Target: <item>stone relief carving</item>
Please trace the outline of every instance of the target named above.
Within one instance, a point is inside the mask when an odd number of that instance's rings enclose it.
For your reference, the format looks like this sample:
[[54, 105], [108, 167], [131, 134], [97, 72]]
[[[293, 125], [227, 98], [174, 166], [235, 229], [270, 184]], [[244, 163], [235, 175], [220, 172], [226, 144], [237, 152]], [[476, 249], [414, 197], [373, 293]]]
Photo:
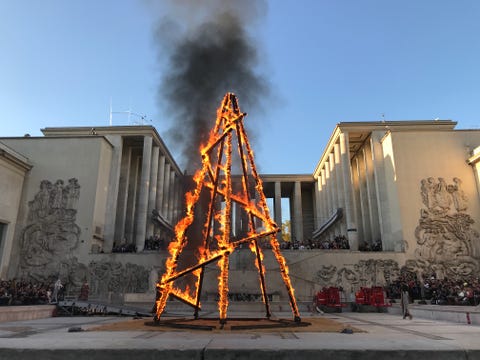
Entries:
[[[475, 222], [468, 213], [468, 200], [462, 188], [462, 180], [454, 177], [451, 184], [443, 178], [428, 177], [420, 181], [420, 193], [423, 206], [415, 232], [416, 244], [415, 259], [408, 259], [402, 268], [395, 260], [377, 259], [363, 260], [341, 267], [323, 265], [315, 274], [315, 281], [322, 286], [338, 286], [348, 290], [365, 286], [381, 286], [389, 284], [402, 272], [415, 273], [419, 279], [436, 272], [437, 277], [463, 277], [479, 271], [477, 247], [480, 239], [480, 235], [472, 228]], [[120, 293], [142, 293], [153, 287], [153, 278], [158, 277], [159, 269], [154, 272], [141, 266], [129, 263], [125, 265], [117, 262], [104, 260], [87, 265], [80, 263], [73, 253], [78, 246], [80, 229], [76, 223], [77, 208], [80, 195], [80, 186], [77, 179], [73, 178], [68, 180], [67, 186], [61, 178], [53, 183], [47, 180], [41, 181], [39, 189], [33, 200], [28, 203], [29, 208], [26, 226], [22, 233], [20, 246], [21, 254], [20, 275], [42, 281], [53, 282], [59, 275], [67, 284], [67, 291], [74, 293], [79, 290], [85, 278], [90, 282], [91, 296], [103, 296], [109, 292]]]
[[432, 213], [441, 214], [449, 213], [450, 214], [467, 210], [467, 206], [468, 200], [464, 192], [461, 188], [462, 181], [458, 177], [453, 178], [453, 184], [447, 184], [444, 178], [440, 177], [436, 180], [432, 177], [421, 180], [421, 193], [422, 201], [426, 208], [422, 211], [427, 211]]
[[90, 278], [90, 288], [91, 294], [95, 296], [108, 294], [109, 292], [118, 293], [140, 293], [147, 292], [149, 285], [148, 283], [150, 272], [149, 270], [136, 264], [128, 263], [125, 266], [118, 262], [104, 260], [97, 262], [92, 262], [89, 264]]
[[81, 188], [76, 178], [70, 178], [66, 184], [61, 178], [52, 183], [48, 180], [42, 180], [38, 191], [28, 205], [27, 224], [23, 230], [20, 241], [20, 262], [19, 277], [30, 278], [40, 282], [51, 283], [60, 278], [65, 285], [67, 294], [77, 295], [85, 279], [90, 283], [90, 295], [104, 297], [110, 292], [118, 293], [133, 292], [144, 292], [148, 290], [149, 271], [141, 266], [129, 263], [124, 266], [118, 262], [107, 261], [91, 262], [88, 266], [78, 262], [78, 258], [74, 256], [74, 251], [78, 248], [81, 229], [76, 223], [76, 217]]
[[465, 276], [478, 270], [478, 250], [479, 234], [472, 226], [475, 222], [470, 215], [465, 212], [468, 208], [468, 200], [461, 187], [462, 181], [458, 177], [453, 178], [453, 183], [447, 184], [444, 178], [429, 178], [421, 180], [420, 190], [423, 203], [426, 207], [421, 209], [419, 223], [415, 230], [415, 235], [418, 245], [415, 252], [416, 260], [408, 264], [409, 268], [418, 268], [424, 273], [435, 273], [440, 277], [446, 276], [450, 277]]
[[324, 284], [329, 284], [331, 281], [337, 270], [336, 266], [332, 265], [327, 266], [323, 265], [319, 268], [321, 269], [317, 271], [316, 275], [316, 279], [319, 283]]
[[64, 259], [73, 258], [72, 251], [77, 248], [81, 231], [76, 222], [77, 205], [80, 194], [80, 186], [76, 178], [70, 178], [66, 187], [63, 180], [59, 179], [53, 184], [48, 180], [41, 180], [39, 190], [28, 204], [27, 224], [23, 230], [20, 241], [20, 274], [37, 278], [45, 278], [45, 276], [58, 276]]
[[323, 266], [318, 270], [315, 277], [315, 281], [319, 283], [322, 287], [329, 286], [343, 287], [345, 289], [358, 288], [362, 286], [384, 286], [394, 280], [398, 275], [400, 270], [399, 265], [396, 261], [392, 260], [372, 259], [360, 260], [358, 263], [346, 266], [339, 269], [335, 265]]

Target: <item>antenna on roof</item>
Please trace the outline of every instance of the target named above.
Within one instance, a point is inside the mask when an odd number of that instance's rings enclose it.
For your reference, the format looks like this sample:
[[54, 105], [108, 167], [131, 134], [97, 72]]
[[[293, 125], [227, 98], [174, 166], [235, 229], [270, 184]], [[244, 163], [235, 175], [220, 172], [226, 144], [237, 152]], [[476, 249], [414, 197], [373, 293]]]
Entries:
[[112, 97], [110, 97], [110, 104], [109, 119], [109, 126], [112, 126]]
[[381, 114], [382, 118], [382, 122], [385, 122], [385, 114], [383, 113]]
[[[111, 114], [127, 114], [128, 116], [128, 123], [132, 125], [144, 125], [148, 122], [149, 122], [153, 121], [149, 119], [148, 120], [147, 115], [134, 112], [129, 109], [130, 110], [124, 111], [111, 111]], [[131, 120], [132, 115], [140, 120], [135, 120], [131, 121]]]

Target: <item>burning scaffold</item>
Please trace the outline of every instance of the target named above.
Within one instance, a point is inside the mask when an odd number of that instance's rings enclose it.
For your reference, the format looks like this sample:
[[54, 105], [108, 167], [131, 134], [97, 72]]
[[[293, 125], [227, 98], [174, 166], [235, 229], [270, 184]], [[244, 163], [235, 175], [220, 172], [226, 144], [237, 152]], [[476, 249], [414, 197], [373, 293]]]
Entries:
[[[169, 257], [166, 261], [164, 274], [156, 285], [157, 289], [157, 298], [155, 304], [155, 321], [159, 321], [170, 296], [195, 308], [195, 319], [201, 307], [200, 301], [206, 265], [217, 262], [220, 274], [218, 278], [218, 307], [220, 322], [225, 324], [227, 317], [228, 299], [229, 255], [238, 247], [247, 243], [255, 256], [259, 278], [259, 282], [267, 318], [271, 316], [269, 300], [267, 293], [262, 249], [259, 245], [260, 240], [268, 242], [278, 264], [280, 273], [286, 288], [295, 323], [301, 321], [286, 262], [280, 251], [276, 235], [280, 230], [270, 216], [262, 183], [255, 166], [253, 153], [243, 123], [246, 113], [241, 113], [236, 96], [232, 93], [227, 93], [217, 111], [215, 126], [211, 131], [207, 143], [200, 147], [202, 166], [194, 175], [194, 189], [185, 195], [186, 207], [185, 216], [175, 225], [175, 239], [169, 244]], [[189, 229], [200, 212], [196, 209], [206, 195], [208, 205], [203, 207], [202, 226], [200, 244], [195, 251], [195, 263], [181, 270], [178, 265], [181, 253], [188, 247], [189, 237]], [[241, 239], [231, 237], [233, 203], [247, 214], [248, 224], [248, 233]], [[241, 189], [232, 186], [232, 164], [234, 155], [241, 174]], [[177, 285], [177, 281], [189, 277], [188, 286]], [[238, 153], [234, 154], [234, 142]]]

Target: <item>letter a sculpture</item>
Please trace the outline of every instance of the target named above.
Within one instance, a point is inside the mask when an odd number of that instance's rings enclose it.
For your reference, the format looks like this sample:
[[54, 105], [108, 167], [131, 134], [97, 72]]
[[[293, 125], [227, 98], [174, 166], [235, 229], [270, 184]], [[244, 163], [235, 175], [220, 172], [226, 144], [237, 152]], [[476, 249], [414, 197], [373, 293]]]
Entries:
[[[260, 240], [267, 242], [279, 265], [279, 271], [286, 288], [295, 323], [301, 321], [286, 262], [280, 251], [280, 247], [276, 236], [279, 231], [277, 224], [271, 219], [263, 187], [255, 166], [253, 153], [246, 134], [243, 123], [246, 113], [240, 112], [236, 96], [232, 93], [227, 93], [217, 111], [216, 123], [209, 135], [208, 142], [200, 147], [202, 168], [196, 172], [193, 178], [195, 188], [185, 195], [186, 205], [185, 216], [175, 225], [175, 238], [169, 245], [169, 256], [165, 264], [165, 272], [157, 284], [157, 297], [154, 308], [155, 314], [154, 320], [158, 322], [166, 306], [168, 298], [171, 296], [193, 307], [196, 320], [201, 307], [200, 300], [206, 265], [216, 262], [219, 270], [218, 283], [218, 307], [220, 323], [225, 324], [227, 319], [228, 297], [229, 257], [236, 248], [248, 245], [255, 256], [260, 288], [267, 318], [271, 316], [269, 300], [267, 293], [262, 249], [259, 245]], [[193, 259], [195, 263], [180, 270], [178, 264], [181, 253], [189, 248], [189, 239], [196, 234], [201, 245], [195, 247]], [[248, 230], [244, 237], [232, 236], [232, 217], [238, 216], [238, 207], [245, 214], [244, 218], [248, 225]], [[235, 165], [240, 170], [241, 186], [232, 186], [232, 169]], [[201, 229], [192, 235], [191, 227], [201, 212], [202, 215]], [[185, 286], [181, 283], [187, 277], [190, 285]]]

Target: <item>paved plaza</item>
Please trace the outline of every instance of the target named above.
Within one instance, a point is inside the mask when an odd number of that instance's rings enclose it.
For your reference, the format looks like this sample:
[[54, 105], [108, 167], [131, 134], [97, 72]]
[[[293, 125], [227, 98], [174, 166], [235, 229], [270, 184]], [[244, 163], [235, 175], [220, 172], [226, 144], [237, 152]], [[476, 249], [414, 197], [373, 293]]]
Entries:
[[[0, 323], [0, 359], [60, 359], [64, 360], [73, 359], [113, 359], [117, 360], [170, 359], [180, 360], [185, 359], [277, 359], [377, 359], [480, 359], [480, 326], [421, 318], [414, 316], [413, 320], [403, 320], [399, 315], [392, 313], [366, 313], [345, 312], [324, 314], [302, 313], [302, 320], [321, 317], [332, 319], [343, 324], [347, 328], [355, 328], [363, 331], [353, 333], [299, 332], [293, 328], [280, 331], [216, 331], [180, 330], [162, 331], [94, 331], [97, 326], [132, 320], [128, 317], [111, 316], [105, 317], [58, 317], [33, 320]], [[274, 313], [274, 317], [290, 319], [291, 313]], [[255, 314], [243, 313], [238, 316], [259, 316]]]

